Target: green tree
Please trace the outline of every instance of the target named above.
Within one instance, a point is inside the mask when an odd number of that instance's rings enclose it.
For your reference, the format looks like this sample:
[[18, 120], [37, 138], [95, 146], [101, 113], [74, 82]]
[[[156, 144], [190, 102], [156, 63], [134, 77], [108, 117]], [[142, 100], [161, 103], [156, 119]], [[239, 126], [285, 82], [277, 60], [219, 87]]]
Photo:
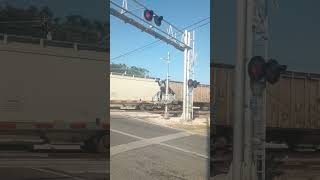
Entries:
[[110, 70], [111, 72], [120, 73], [125, 73], [129, 75], [133, 75], [139, 77], [143, 77], [148, 76], [149, 72], [147, 69], [134, 66], [130, 67], [129, 67], [125, 64], [113, 64], [113, 62], [110, 66]]
[[[47, 7], [38, 8], [34, 6], [31, 6], [27, 8], [18, 8], [8, 5], [1, 7], [0, 5], [0, 21], [9, 22], [10, 23], [0, 23], [0, 33], [38, 37], [44, 38], [44, 32], [41, 28], [41, 23], [34, 21], [41, 20], [44, 16], [48, 18], [48, 23], [54, 40], [65, 41], [80, 42], [78, 43], [93, 44], [98, 45], [102, 47], [106, 47], [108, 38], [108, 26], [106, 22], [104, 23], [94, 20], [90, 20], [86, 18], [79, 15], [69, 15], [63, 18], [61, 17], [55, 17], [53, 12]], [[15, 23], [16, 21], [20, 21], [19, 23]], [[22, 23], [21, 21], [27, 21]]]

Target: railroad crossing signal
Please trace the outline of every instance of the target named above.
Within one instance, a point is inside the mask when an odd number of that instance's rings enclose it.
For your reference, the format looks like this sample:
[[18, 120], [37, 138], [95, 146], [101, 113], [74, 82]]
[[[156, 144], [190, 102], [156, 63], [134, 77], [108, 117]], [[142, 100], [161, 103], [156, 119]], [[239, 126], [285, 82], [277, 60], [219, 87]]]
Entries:
[[47, 34], [49, 32], [49, 28], [48, 19], [45, 17], [44, 16], [41, 24], [41, 26], [42, 30]]
[[260, 56], [254, 56], [250, 61], [248, 65], [248, 73], [251, 80], [255, 82], [258, 82], [262, 80], [265, 80], [271, 84], [275, 84], [279, 80], [280, 76], [280, 74], [284, 72], [287, 68], [287, 66], [285, 65], [280, 65], [276, 60], [272, 59], [271, 59], [267, 62], [265, 62], [264, 58]]
[[43, 17], [41, 24], [41, 28], [44, 33], [46, 38], [48, 39], [46, 40], [52, 40], [52, 36], [51, 31], [54, 29], [50, 28], [49, 23], [49, 21], [47, 17]]
[[188, 82], [188, 87], [190, 87], [197, 88], [197, 86], [201, 83], [196, 81], [196, 80], [189, 79]]
[[250, 61], [248, 65], [248, 72], [249, 76], [252, 81], [259, 81], [264, 78], [265, 74], [264, 69], [265, 61], [263, 57], [259, 56], [254, 56]]
[[161, 23], [163, 19], [163, 16], [161, 16], [155, 15], [154, 20], [154, 22], [157, 26], [161, 26]]
[[144, 18], [148, 21], [152, 21], [153, 17], [153, 13], [154, 14], [152, 10], [150, 10], [146, 9], [144, 12]]
[[154, 23], [158, 26], [162, 26], [161, 25], [163, 18], [163, 16], [161, 16], [155, 15], [153, 11], [151, 10], [146, 9], [144, 12], [144, 17], [147, 21], [151, 22], [149, 21], [153, 21], [151, 20], [154, 19]]
[[280, 78], [280, 74], [285, 71], [286, 71], [287, 67], [286, 65], [280, 65], [276, 60], [272, 59], [270, 59], [266, 64], [266, 69], [265, 71], [267, 80], [270, 84], [274, 84], [274, 83], [278, 82], [279, 78]]
[[196, 88], [197, 88], [200, 83], [201, 82], [194, 81], [193, 83], [193, 87]]

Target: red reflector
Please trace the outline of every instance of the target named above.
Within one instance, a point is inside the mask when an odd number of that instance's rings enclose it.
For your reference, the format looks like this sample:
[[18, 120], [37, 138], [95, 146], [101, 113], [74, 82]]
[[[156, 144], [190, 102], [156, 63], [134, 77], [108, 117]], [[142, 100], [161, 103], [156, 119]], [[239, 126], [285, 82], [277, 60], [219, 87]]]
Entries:
[[257, 74], [257, 69], [255, 68], [252, 69], [252, 73], [255, 77]]
[[48, 129], [49, 128], [53, 128], [54, 126], [54, 124], [52, 123], [37, 123], [33, 125], [37, 128], [44, 128]]
[[70, 128], [78, 129], [85, 128], [86, 128], [86, 124], [84, 123], [72, 123], [71, 125], [70, 123]]
[[106, 123], [102, 123], [102, 125], [101, 125], [103, 129], [108, 129], [109, 130], [110, 129], [110, 125]]
[[15, 129], [16, 128], [16, 124], [14, 123], [0, 123], [0, 129]]

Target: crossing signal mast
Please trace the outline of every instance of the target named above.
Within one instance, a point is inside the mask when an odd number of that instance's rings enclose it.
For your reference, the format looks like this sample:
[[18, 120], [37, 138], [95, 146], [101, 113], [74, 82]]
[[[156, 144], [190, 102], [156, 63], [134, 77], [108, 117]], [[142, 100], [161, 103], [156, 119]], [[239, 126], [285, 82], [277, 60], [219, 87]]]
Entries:
[[[192, 64], [194, 59], [194, 30], [192, 34], [186, 30], [181, 30], [172, 24], [167, 21], [161, 16], [157, 14], [152, 10], [148, 8], [136, 0], [130, 0], [131, 3], [136, 6], [140, 6], [140, 8], [144, 11], [139, 15], [134, 12], [128, 9], [128, 0], [122, 0], [122, 6], [118, 4], [120, 4], [119, 0], [110, 0], [110, 14], [131, 25], [137, 28], [166, 43], [171, 45], [180, 51], [184, 52], [184, 65], [183, 94], [183, 108], [182, 119], [187, 121], [192, 119], [193, 113], [193, 103], [192, 99], [193, 89], [192, 87], [188, 86], [188, 81], [192, 72], [193, 72], [192, 67], [193, 68]], [[181, 35], [181, 40], [177, 38], [177, 35]]]
[[275, 59], [268, 59], [268, 42], [269, 38], [268, 29], [268, 0], [237, 0], [237, 20], [236, 53], [234, 101], [233, 148], [233, 159], [228, 176], [233, 180], [265, 180], [266, 176], [266, 169], [265, 164], [266, 156], [265, 151], [266, 129], [266, 86], [268, 82], [271, 85], [278, 83], [281, 73], [285, 71], [287, 67], [278, 63]]
[[41, 26], [41, 28], [45, 35], [47, 40], [52, 40], [51, 28], [50, 28], [48, 19], [45, 15], [42, 19]]

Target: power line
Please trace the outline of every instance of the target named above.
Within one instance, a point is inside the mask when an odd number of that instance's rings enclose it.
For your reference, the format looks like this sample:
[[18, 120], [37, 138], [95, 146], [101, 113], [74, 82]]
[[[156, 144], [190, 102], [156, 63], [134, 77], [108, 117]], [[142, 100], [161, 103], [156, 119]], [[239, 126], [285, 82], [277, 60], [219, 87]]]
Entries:
[[[148, 44], [133, 50], [118, 56], [114, 58], [111, 58], [111, 60], [113, 60], [118, 59], [122, 57], [127, 56], [138, 51], [142, 51], [146, 49], [151, 47], [153, 45], [161, 41], [162, 40], [157, 40]], [[194, 30], [204, 26], [210, 23], [211, 22], [208, 22], [206, 23], [191, 29], [189, 30]]]
[[194, 28], [190, 29], [189, 30], [189, 31], [197, 29], [209, 24], [210, 24], [210, 22], [206, 22], [208, 23], [205, 23]]
[[189, 28], [204, 21], [208, 19], [210, 19], [210, 17], [206, 17], [208, 18], [205, 18], [190, 25], [184, 28], [185, 29]]
[[[113, 60], [118, 59], [122, 57], [127, 56], [138, 51], [141, 51], [148, 48], [157, 43], [161, 41], [162, 40], [158, 40], [154, 41], [145, 45], [130, 51], [126, 53], [120, 55], [116, 57], [110, 59]], [[187, 26], [183, 29], [186, 29], [202, 22], [210, 18], [211, 17], [206, 17], [208, 18], [205, 18], [188, 26]], [[204, 26], [210, 23], [211, 22], [206, 22], [208, 23], [205, 23], [201, 25], [195, 27], [189, 30], [190, 32], [190, 30], [194, 30]]]
[[110, 59], [112, 60], [119, 59], [120, 58], [131, 54], [138, 51], [146, 48], [149, 47], [154, 44], [158, 43], [160, 40], [158, 40], [153, 42], [152, 42], [146, 45], [140, 47], [128, 52], [113, 58]]

